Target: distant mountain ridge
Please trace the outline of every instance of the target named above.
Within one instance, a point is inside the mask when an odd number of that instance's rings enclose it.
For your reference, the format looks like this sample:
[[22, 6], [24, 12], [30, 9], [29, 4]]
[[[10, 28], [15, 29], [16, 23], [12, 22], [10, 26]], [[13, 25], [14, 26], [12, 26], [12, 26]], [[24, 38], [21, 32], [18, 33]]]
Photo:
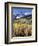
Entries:
[[32, 15], [24, 15], [19, 17], [18, 15], [14, 17], [17, 19], [22, 18], [32, 18]]

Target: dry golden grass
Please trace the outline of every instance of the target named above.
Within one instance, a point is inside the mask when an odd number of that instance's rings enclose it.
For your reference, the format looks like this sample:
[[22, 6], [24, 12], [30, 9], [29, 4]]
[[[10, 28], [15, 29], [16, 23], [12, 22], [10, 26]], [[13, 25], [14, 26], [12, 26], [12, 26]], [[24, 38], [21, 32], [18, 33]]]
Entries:
[[23, 33], [27, 35], [29, 34], [27, 33], [32, 34], [32, 26], [33, 25], [29, 24], [24, 23], [24, 24], [19, 23], [15, 23], [13, 24], [14, 32], [16, 32], [16, 34], [23, 34]]

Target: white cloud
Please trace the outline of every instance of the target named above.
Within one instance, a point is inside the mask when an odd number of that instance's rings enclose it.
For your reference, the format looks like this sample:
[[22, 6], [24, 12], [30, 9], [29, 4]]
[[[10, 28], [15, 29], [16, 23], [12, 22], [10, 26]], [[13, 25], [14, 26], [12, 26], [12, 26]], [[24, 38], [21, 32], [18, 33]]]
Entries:
[[29, 15], [33, 13], [29, 12], [25, 12], [24, 16], [25, 15]]

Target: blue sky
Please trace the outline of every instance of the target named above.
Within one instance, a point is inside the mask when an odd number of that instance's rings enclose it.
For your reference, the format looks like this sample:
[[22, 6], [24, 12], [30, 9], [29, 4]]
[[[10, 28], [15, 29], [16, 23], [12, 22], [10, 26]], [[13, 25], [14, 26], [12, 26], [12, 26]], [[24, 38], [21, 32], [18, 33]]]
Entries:
[[[12, 14], [16, 16], [18, 15], [16, 14], [20, 14], [22, 17], [22, 14], [26, 15], [30, 15], [31, 14], [32, 16], [32, 9], [28, 8], [30, 9], [26, 8], [12, 8]], [[20, 17], [20, 16], [19, 15], [19, 17]]]

